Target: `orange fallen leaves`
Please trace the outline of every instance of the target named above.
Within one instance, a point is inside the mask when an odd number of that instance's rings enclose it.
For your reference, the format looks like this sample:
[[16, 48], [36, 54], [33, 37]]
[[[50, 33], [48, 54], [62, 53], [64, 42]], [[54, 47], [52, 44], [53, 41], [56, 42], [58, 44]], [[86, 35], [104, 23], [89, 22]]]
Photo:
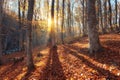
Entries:
[[[83, 38], [86, 40], [83, 40], [77, 41], [71, 44], [63, 45], [59, 45], [58, 47], [58, 51], [57, 55], [53, 54], [52, 56], [54, 57], [50, 57], [49, 52], [48, 54], [48, 49], [44, 50], [40, 52], [43, 56], [38, 58], [36, 55], [34, 55], [34, 59], [36, 67], [36, 70], [32, 72], [28, 78], [28, 80], [39, 80], [43, 79], [60, 80], [64, 79], [69, 80], [104, 80], [109, 79], [116, 80], [120, 80], [120, 35], [114, 34], [106, 34], [108, 35], [104, 35], [100, 36], [101, 42], [104, 48], [104, 51], [99, 53], [91, 54], [90, 55], [87, 51], [88, 46], [88, 42], [87, 38]], [[0, 67], [0, 80], [9, 80], [14, 78], [14, 80], [20, 80], [25, 74], [26, 68], [24, 67], [18, 67], [20, 66], [25, 66], [25, 62], [21, 62], [11, 67], [5, 67], [10, 65], [5, 65]], [[40, 51], [35, 51], [34, 54], [37, 54]], [[8, 69], [9, 68], [11, 69]], [[14, 76], [15, 75], [17, 76]]]

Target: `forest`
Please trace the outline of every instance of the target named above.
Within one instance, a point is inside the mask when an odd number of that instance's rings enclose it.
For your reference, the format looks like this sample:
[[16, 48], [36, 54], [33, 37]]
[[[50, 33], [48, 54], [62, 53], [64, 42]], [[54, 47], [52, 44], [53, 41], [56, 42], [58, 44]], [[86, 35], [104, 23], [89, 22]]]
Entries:
[[120, 0], [0, 0], [0, 80], [120, 80]]

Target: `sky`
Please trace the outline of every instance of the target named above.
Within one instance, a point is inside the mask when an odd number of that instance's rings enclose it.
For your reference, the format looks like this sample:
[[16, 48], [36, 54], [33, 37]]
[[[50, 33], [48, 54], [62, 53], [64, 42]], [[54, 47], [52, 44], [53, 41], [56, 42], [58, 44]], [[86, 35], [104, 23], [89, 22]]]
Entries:
[[[16, 12], [17, 14], [18, 10], [18, 7], [17, 3], [18, 5], [18, 0], [9, 0], [8, 4], [12, 11]], [[114, 5], [114, 0], [111, 0], [112, 5]], [[41, 8], [44, 7], [44, 4], [41, 4]], [[45, 2], [43, 1], [45, 0], [41, 0], [41, 3]], [[120, 2], [120, 0], [117, 1]], [[52, 0], [50, 0], [50, 1], [51, 1]], [[72, 1], [73, 1], [74, 0], [72, 0]], [[39, 4], [38, 3], [38, 5], [39, 5]]]

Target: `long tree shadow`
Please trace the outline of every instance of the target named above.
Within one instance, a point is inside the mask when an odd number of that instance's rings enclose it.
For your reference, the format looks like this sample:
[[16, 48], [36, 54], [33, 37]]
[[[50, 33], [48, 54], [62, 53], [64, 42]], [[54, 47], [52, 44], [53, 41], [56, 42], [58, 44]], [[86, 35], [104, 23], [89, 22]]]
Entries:
[[85, 62], [83, 63], [92, 68], [93, 68], [93, 69], [98, 71], [99, 73], [99, 75], [106, 76], [107, 76], [107, 78], [115, 80], [119, 79], [120, 77], [117, 76], [112, 73], [108, 70], [105, 69], [98, 66], [97, 66], [90, 61], [84, 57], [80, 55], [79, 56], [79, 51], [76, 50], [77, 49], [71, 48], [75, 50], [77, 51], [70, 50], [72, 49], [68, 47], [70, 46], [63, 46], [66, 51], [69, 51], [69, 55], [70, 54], [76, 57], [81, 60], [83, 61], [81, 62]]
[[[24, 66], [20, 66], [24, 64], [25, 63], [15, 63], [17, 64], [12, 64], [5, 68], [0, 75], [0, 80], [2, 80], [6, 77], [9, 77], [9, 80], [12, 80], [16, 78], [16, 76], [20, 74]], [[13, 70], [14, 70], [14, 71], [13, 72]], [[10, 75], [9, 76], [9, 74], [10, 74]], [[13, 76], [10, 76], [11, 75]]]
[[64, 74], [63, 69], [61, 65], [61, 63], [59, 59], [57, 50], [57, 46], [54, 46], [51, 50], [50, 48], [49, 56], [46, 66], [43, 71], [42, 76], [41, 75], [40, 79], [45, 80], [66, 80], [66, 78]]
[[103, 45], [107, 47], [103, 47], [103, 51], [98, 53], [90, 54], [88, 52], [88, 48], [83, 48], [73, 45], [67, 45], [68, 47], [78, 51], [80, 53], [90, 57], [91, 58], [98, 62], [102, 63], [103, 64], [114, 65], [118, 67], [119, 70], [120, 68], [120, 49], [119, 51], [120, 45], [119, 44], [120, 42], [118, 41], [113, 42], [115, 41], [106, 41], [102, 43], [105, 44]]
[[112, 48], [119, 48], [120, 50], [120, 40], [114, 40], [116, 41], [112, 40], [106, 40], [108, 41], [104, 41], [103, 44]]

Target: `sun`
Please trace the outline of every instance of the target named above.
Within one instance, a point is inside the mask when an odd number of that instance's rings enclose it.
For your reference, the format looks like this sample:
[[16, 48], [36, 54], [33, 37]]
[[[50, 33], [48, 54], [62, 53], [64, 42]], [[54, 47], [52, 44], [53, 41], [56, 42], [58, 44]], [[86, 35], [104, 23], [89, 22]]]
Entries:
[[48, 31], [49, 33], [51, 29], [51, 25], [52, 23], [51, 18], [49, 18], [48, 21]]
[[52, 29], [56, 29], [56, 20], [51, 19], [53, 18], [48, 18], [48, 23], [47, 21], [48, 25], [48, 32], [52, 31], [50, 30]]
[[50, 17], [49, 19], [48, 17], [48, 26], [50, 27], [52, 22]]

